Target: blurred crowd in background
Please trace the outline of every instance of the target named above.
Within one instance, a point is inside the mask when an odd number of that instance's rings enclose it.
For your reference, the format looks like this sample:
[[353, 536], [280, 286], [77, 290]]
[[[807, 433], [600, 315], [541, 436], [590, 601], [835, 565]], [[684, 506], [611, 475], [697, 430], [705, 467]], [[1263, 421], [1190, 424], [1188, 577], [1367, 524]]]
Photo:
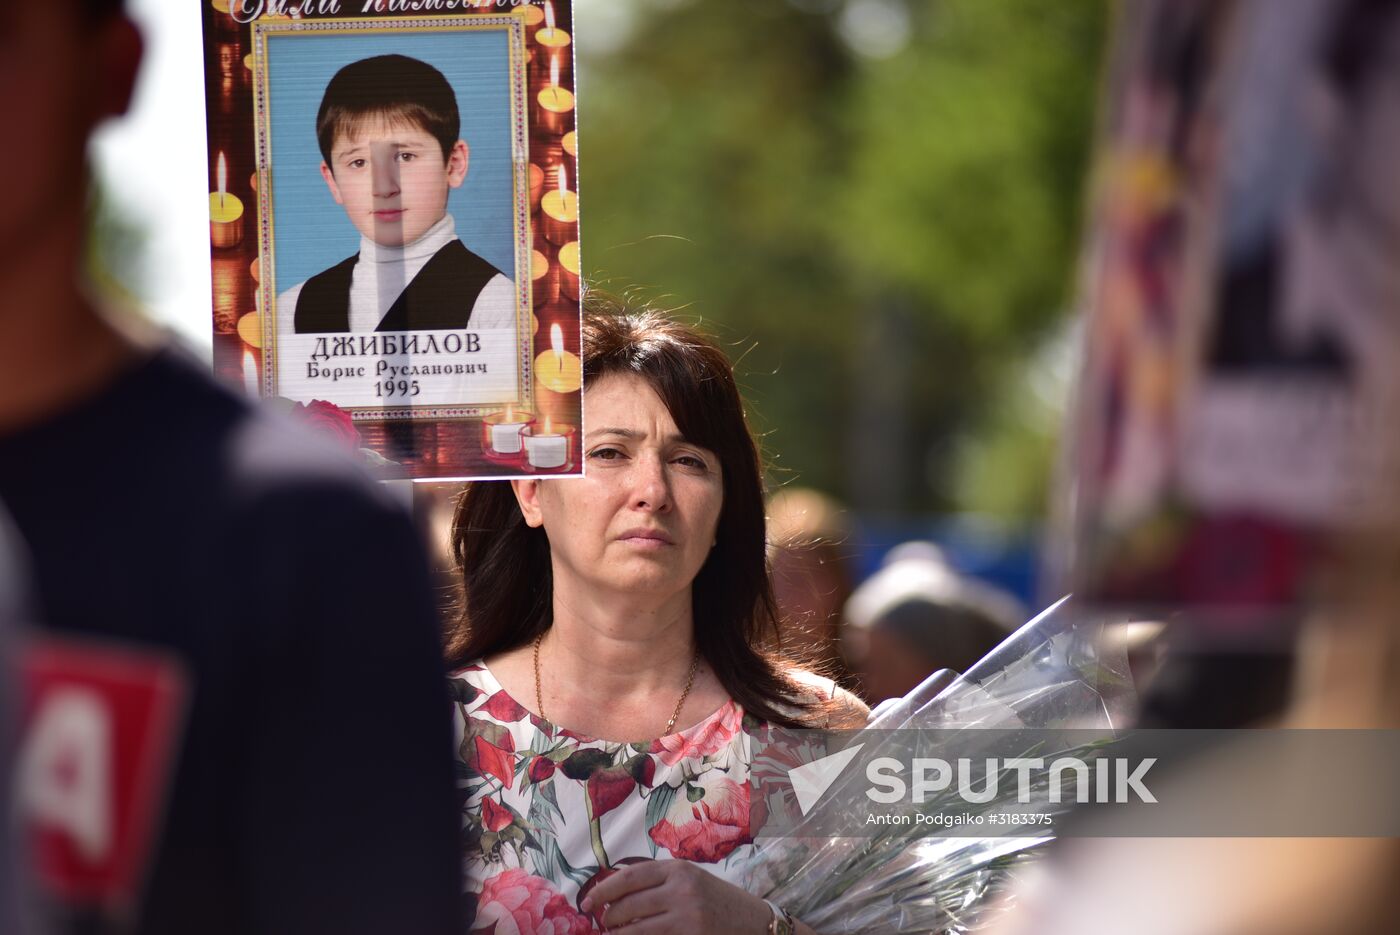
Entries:
[[[1069, 3], [885, 0], [583, 0], [576, 5], [585, 271], [603, 289], [640, 294], [715, 332], [730, 350], [769, 463], [769, 489], [775, 491], [773, 548], [781, 602], [794, 623], [812, 635], [817, 653], [851, 684], [891, 646], [932, 649], [938, 617], [901, 609], [895, 623], [867, 597], [857, 623], [845, 606], [854, 589], [885, 566], [901, 542], [928, 541], [923, 563], [1007, 591], [1009, 607], [1036, 601], [1040, 536], [1072, 369], [1072, 277], [1109, 14], [1104, 0]], [[194, 313], [184, 332], [198, 345], [208, 311], [182, 307], [202, 294], [196, 265], [172, 263], [181, 217], [165, 210], [159, 186], [142, 187], [132, 155], [159, 135], [165, 145], [141, 161], [166, 186], [179, 179], [177, 126], [198, 116], [171, 76], [198, 35], [198, 16], [173, 16], [160, 2], [133, 2], [153, 46], [130, 125], [99, 141], [96, 261], [109, 288], [164, 317]], [[999, 616], [978, 639], [960, 635], [961, 656], [1009, 624]], [[419, 492], [425, 516], [452, 492]], [[838, 648], [847, 631], [859, 632], [860, 649]]]

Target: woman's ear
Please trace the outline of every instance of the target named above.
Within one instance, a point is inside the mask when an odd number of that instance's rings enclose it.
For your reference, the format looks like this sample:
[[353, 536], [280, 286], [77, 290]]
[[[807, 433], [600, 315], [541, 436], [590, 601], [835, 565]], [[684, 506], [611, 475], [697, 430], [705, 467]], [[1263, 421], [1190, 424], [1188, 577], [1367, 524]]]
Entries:
[[543, 520], [539, 501], [540, 481], [536, 479], [515, 479], [510, 482], [522, 515], [527, 526], [534, 528], [542, 526]]

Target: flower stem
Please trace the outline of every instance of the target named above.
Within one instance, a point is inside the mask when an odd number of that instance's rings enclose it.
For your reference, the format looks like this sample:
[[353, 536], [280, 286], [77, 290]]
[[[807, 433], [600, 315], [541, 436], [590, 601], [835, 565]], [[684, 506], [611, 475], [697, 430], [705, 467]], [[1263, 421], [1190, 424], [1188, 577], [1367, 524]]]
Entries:
[[590, 829], [590, 837], [592, 849], [601, 869], [610, 867], [610, 862], [603, 845], [601, 834], [601, 822], [600, 817], [594, 817], [592, 799], [585, 786], [585, 799]]

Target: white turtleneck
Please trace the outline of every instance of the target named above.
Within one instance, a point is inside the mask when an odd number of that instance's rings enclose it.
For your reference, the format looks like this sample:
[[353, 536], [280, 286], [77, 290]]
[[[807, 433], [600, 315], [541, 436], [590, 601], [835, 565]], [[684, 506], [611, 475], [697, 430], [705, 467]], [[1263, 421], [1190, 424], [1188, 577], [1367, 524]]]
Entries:
[[[358, 261], [353, 268], [349, 307], [349, 331], [354, 332], [373, 332], [407, 286], [439, 250], [457, 238], [454, 220], [450, 213], [446, 215], [414, 242], [400, 247], [381, 245], [362, 235]], [[471, 329], [512, 328], [516, 325], [513, 282], [505, 276], [499, 274], [490, 279], [477, 298], [469, 320]], [[278, 298], [278, 325], [280, 333], [289, 334], [293, 332], [296, 304], [304, 282], [281, 293]]]

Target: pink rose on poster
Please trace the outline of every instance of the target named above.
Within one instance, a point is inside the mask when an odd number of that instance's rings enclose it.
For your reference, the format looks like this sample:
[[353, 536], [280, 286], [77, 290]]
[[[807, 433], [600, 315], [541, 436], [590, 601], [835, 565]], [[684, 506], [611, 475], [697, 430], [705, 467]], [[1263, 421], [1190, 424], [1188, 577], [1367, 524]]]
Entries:
[[[711, 863], [724, 859], [739, 846], [752, 842], [749, 825], [749, 786], [721, 776], [702, 786], [682, 786], [664, 817], [648, 832], [653, 841], [670, 852], [674, 857], [698, 862]], [[698, 790], [699, 798], [691, 800]]]
[[567, 899], [546, 880], [518, 868], [512, 868], [486, 879], [478, 901], [473, 932], [491, 932], [495, 935], [585, 935], [594, 931], [591, 920], [572, 906]]
[[699, 759], [719, 752], [729, 745], [742, 726], [742, 717], [739, 707], [731, 700], [713, 717], [689, 731], [664, 736], [653, 743], [652, 752], [659, 754], [662, 761], [666, 766], [672, 766], [684, 759], [690, 758]]
[[349, 413], [329, 402], [321, 400], [313, 400], [310, 404], [296, 403], [291, 412], [292, 416], [321, 434], [331, 437], [352, 450], [358, 450], [362, 442]]

